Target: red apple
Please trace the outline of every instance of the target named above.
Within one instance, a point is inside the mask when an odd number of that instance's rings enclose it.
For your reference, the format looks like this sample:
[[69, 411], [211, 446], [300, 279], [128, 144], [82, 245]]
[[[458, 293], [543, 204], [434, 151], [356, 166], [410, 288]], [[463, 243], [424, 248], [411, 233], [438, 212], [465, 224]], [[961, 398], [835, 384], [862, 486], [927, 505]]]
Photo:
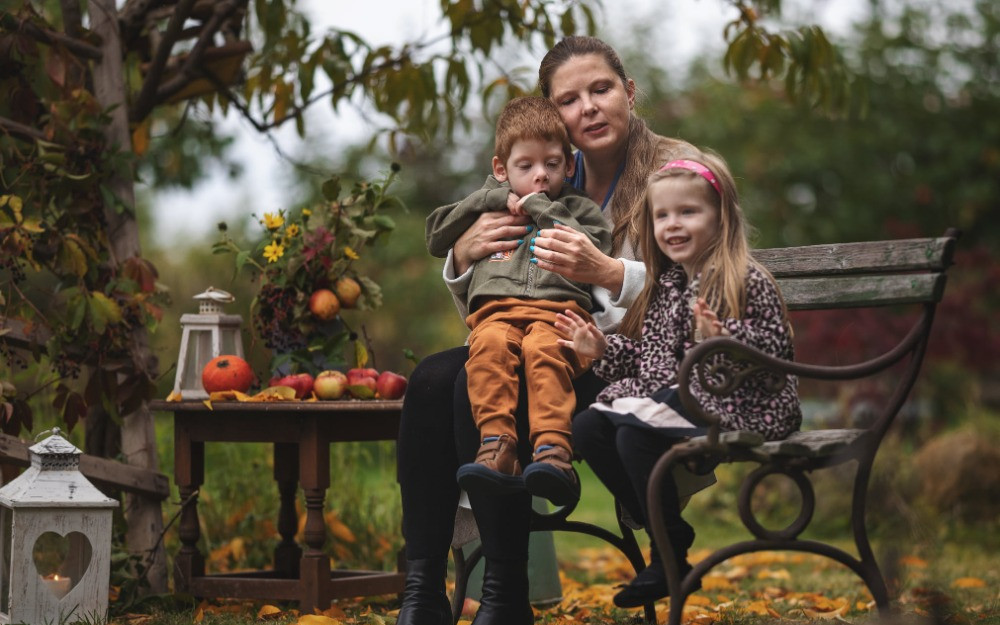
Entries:
[[312, 375], [308, 373], [295, 374], [287, 375], [276, 380], [272, 377], [271, 386], [289, 386], [295, 390], [295, 398], [300, 399], [305, 398], [313, 391], [314, 379]]
[[399, 399], [404, 395], [407, 385], [406, 377], [390, 371], [383, 371], [377, 379], [376, 389], [379, 397], [383, 399]]
[[344, 395], [348, 384], [347, 377], [341, 371], [333, 370], [327, 370], [319, 373], [314, 380], [313, 390], [317, 397], [322, 400], [333, 400], [338, 399]]
[[355, 397], [361, 399], [369, 399], [373, 398], [376, 391], [378, 374], [380, 373], [376, 370], [371, 368], [355, 368], [347, 371], [348, 391]]
[[318, 289], [311, 294], [309, 301], [309, 310], [315, 317], [323, 321], [331, 321], [336, 317], [340, 309], [340, 303], [334, 292], [329, 289]]

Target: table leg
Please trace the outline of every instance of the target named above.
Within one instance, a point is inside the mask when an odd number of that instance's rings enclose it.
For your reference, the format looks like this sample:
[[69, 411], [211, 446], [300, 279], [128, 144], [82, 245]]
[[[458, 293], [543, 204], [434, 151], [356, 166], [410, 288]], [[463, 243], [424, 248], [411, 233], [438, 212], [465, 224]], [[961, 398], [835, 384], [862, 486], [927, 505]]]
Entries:
[[197, 545], [200, 535], [200, 528], [197, 509], [198, 497], [197, 493], [204, 480], [204, 442], [191, 441], [182, 419], [175, 419], [175, 479], [183, 506], [178, 527], [178, 534], [182, 545], [175, 559], [174, 570], [175, 591], [187, 592], [190, 580], [195, 577], [202, 577], [205, 573], [204, 557], [199, 551]]
[[304, 613], [311, 613], [316, 606], [322, 610], [329, 607], [331, 598], [330, 587], [331, 579], [329, 558], [323, 551], [326, 535], [326, 527], [323, 515], [325, 493], [329, 486], [329, 442], [320, 436], [317, 417], [311, 416], [306, 418], [303, 424], [299, 446], [300, 477], [306, 501], [306, 521], [304, 535], [306, 549], [302, 556], [300, 574], [302, 596], [300, 600], [300, 610]]
[[299, 477], [299, 460], [298, 445], [294, 443], [274, 443], [274, 477], [278, 486], [280, 501], [277, 523], [277, 528], [282, 540], [275, 549], [274, 562], [274, 570], [286, 578], [299, 578], [299, 567], [302, 551], [295, 541], [295, 537], [298, 527], [298, 518], [295, 503]]

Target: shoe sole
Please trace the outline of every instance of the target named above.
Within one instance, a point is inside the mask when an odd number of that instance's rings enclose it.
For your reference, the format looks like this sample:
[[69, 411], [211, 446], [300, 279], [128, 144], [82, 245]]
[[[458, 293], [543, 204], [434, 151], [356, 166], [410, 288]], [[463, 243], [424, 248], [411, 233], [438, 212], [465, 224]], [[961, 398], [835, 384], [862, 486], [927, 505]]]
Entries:
[[481, 492], [499, 494], [508, 494], [525, 491], [525, 487], [523, 477], [506, 475], [474, 463], [470, 463], [459, 468], [456, 475], [459, 486], [467, 492]]
[[[613, 602], [615, 606], [622, 608], [633, 608], [642, 607], [668, 597], [670, 590], [666, 587], [654, 588], [649, 586], [649, 589], [642, 591], [636, 590], [628, 594], [624, 597], [620, 597], [627, 589], [620, 592], [613, 597]], [[700, 579], [690, 594], [701, 590], [702, 585]]]
[[526, 469], [523, 478], [526, 490], [532, 495], [546, 499], [556, 506], [566, 506], [577, 502], [580, 497], [580, 488], [578, 483], [574, 485], [568, 481], [560, 470], [546, 465], [536, 467], [532, 466]]

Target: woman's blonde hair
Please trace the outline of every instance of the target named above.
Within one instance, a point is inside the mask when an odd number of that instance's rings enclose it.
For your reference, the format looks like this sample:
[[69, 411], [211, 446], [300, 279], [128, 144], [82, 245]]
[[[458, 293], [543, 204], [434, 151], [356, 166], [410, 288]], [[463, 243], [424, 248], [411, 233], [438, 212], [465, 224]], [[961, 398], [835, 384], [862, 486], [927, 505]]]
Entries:
[[735, 182], [724, 159], [711, 151], [687, 150], [674, 155], [674, 158], [693, 161], [707, 167], [715, 176], [719, 188], [717, 192], [704, 177], [689, 169], [677, 167], [660, 169], [648, 177], [648, 182], [638, 206], [638, 241], [646, 269], [646, 278], [643, 290], [628, 310], [619, 327], [619, 332], [635, 339], [639, 338], [646, 313], [656, 294], [659, 276], [675, 265], [658, 247], [652, 223], [650, 189], [663, 180], [689, 180], [692, 184], [703, 185], [718, 211], [718, 232], [702, 255], [699, 293], [720, 318], [742, 318], [746, 305], [746, 278], [749, 267], [754, 266], [769, 279], [773, 280], [769, 272], [749, 254], [749, 227], [738, 201]]
[[[626, 240], [631, 240], [635, 248], [638, 241], [638, 231], [640, 200], [646, 185], [649, 174], [670, 158], [671, 153], [679, 148], [691, 146], [685, 142], [660, 136], [651, 131], [646, 124], [634, 111], [630, 112], [626, 158], [622, 172], [609, 203], [609, 218], [613, 225], [612, 244], [612, 256], [620, 253]], [[617, 52], [604, 41], [594, 37], [584, 36], [570, 36], [562, 39], [547, 52], [540, 63], [538, 84], [541, 94], [548, 99], [551, 95], [551, 81], [557, 69], [574, 57], [590, 55], [599, 55], [628, 89], [629, 79]]]

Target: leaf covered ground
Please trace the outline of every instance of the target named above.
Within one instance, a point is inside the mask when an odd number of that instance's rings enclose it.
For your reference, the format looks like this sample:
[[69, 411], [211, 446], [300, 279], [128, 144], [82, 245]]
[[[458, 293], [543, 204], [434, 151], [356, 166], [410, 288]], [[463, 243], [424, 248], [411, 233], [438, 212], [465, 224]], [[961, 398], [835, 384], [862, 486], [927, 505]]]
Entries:
[[[702, 590], [689, 597], [684, 612], [684, 622], [691, 625], [754, 625], [758, 623], [819, 623], [834, 621], [858, 623], [880, 620], [870, 595], [857, 577], [837, 563], [810, 554], [767, 552], [736, 557], [715, 568], [704, 580]], [[957, 556], [978, 571], [962, 574], [958, 562], [942, 567], [914, 554], [899, 557], [900, 593], [895, 609], [903, 622], [929, 622], [951, 625], [994, 625], [1000, 622], [1000, 566], [988, 557], [983, 561], [975, 552]], [[120, 615], [111, 622], [117, 625], [172, 625], [191, 622], [202, 625], [229, 625], [269, 622], [284, 625], [394, 625], [398, 611], [397, 597], [389, 596], [337, 601], [328, 610], [302, 615], [293, 604], [218, 600], [187, 601], [174, 597], [171, 606]], [[641, 622], [642, 610], [621, 610], [613, 607], [611, 600], [617, 585], [631, 577], [630, 566], [617, 551], [609, 547], [588, 547], [559, 562], [563, 599], [557, 606], [535, 612], [537, 624], [629, 624]], [[657, 622], [666, 623], [668, 601], [657, 603]], [[469, 625], [477, 603], [470, 600], [460, 624]], [[692, 553], [693, 561], [705, 556], [707, 549]]]

